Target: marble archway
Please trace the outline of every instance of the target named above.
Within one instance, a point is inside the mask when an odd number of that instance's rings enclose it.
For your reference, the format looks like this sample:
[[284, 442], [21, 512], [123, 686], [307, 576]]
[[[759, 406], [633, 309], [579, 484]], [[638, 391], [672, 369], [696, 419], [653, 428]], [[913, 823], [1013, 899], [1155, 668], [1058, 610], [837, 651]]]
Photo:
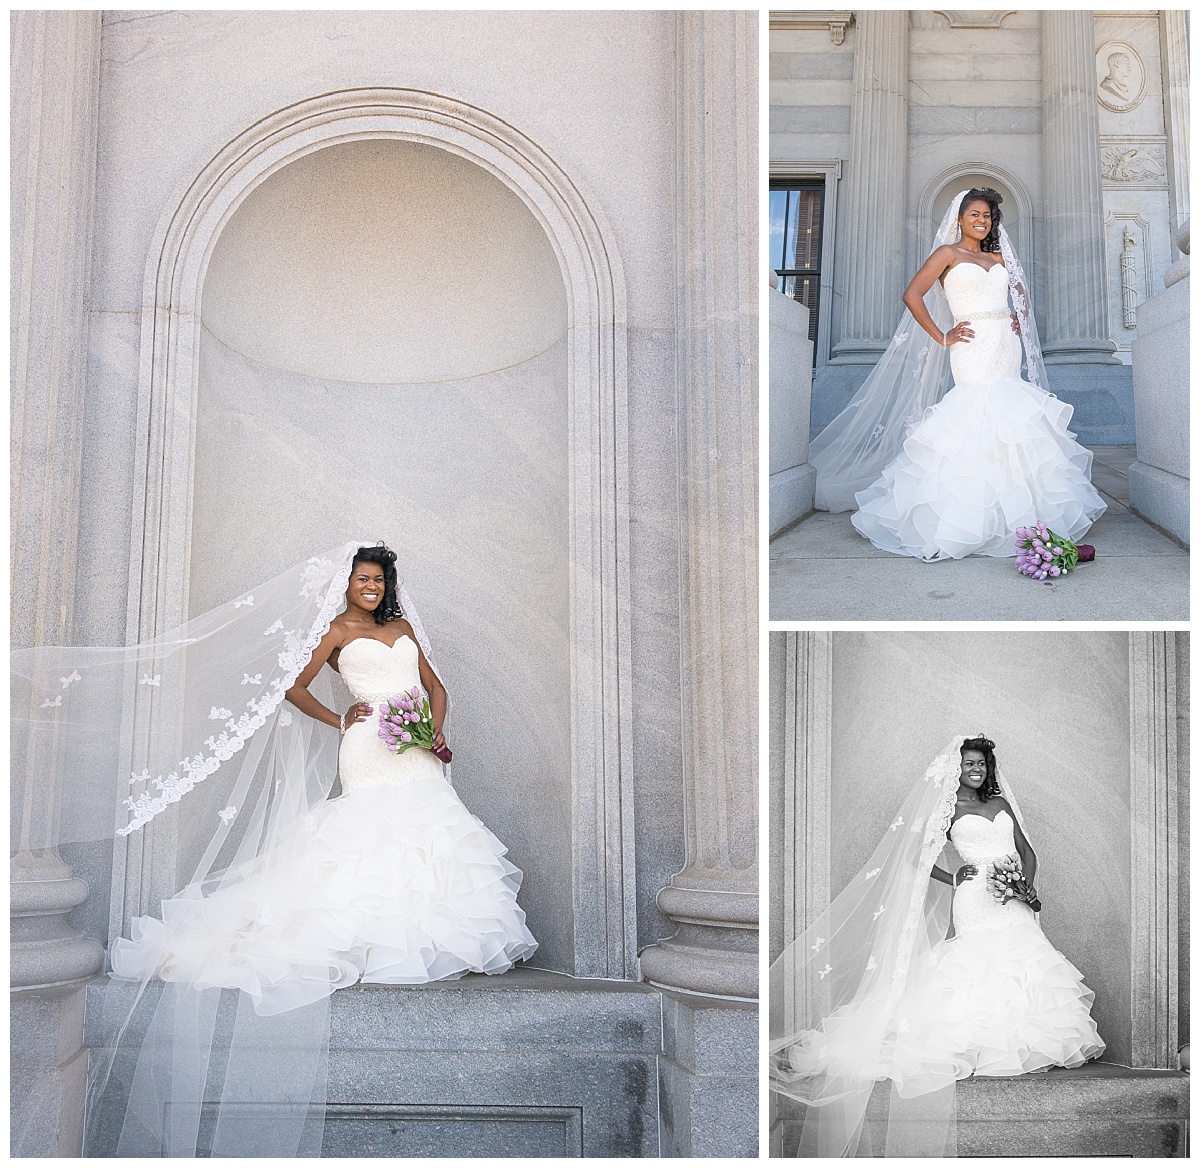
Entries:
[[[564, 293], [563, 386], [566, 449], [565, 674], [570, 682], [565, 711], [570, 872], [569, 902], [574, 922], [560, 965], [579, 975], [629, 977], [635, 969], [635, 936], [632, 801], [628, 778], [628, 657], [616, 650], [627, 642], [628, 610], [619, 603], [628, 566], [625, 492], [623, 275], [608, 234], [585, 191], [533, 142], [480, 108], [432, 93], [374, 88], [325, 94], [276, 111], [230, 141], [185, 189], [158, 227], [145, 277], [142, 372], [139, 385], [139, 506], [134, 516], [130, 636], [142, 636], [176, 622], [189, 609], [196, 473], [197, 406], [202, 364], [202, 291], [224, 230], [257, 187], [300, 159], [333, 146], [384, 139], [438, 149], [481, 168], [519, 200], [542, 232], [561, 278]], [[161, 830], [131, 837], [114, 858], [111, 927], [115, 933], [177, 882], [175, 851]]]

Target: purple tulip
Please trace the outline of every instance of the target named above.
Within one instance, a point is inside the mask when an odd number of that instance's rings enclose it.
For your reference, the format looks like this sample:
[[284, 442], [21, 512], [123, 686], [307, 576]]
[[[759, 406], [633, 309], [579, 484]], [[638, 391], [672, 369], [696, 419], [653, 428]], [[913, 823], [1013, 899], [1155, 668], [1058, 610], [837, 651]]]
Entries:
[[401, 740], [405, 743], [412, 743], [412, 735], [406, 731], [401, 733]]
[[1060, 547], [1054, 547], [1052, 550], [1054, 555], [1062, 555], [1064, 550]]
[[1049, 574], [1054, 577], [1058, 577], [1060, 574], [1060, 569], [1056, 566], [1051, 566], [1049, 569]]

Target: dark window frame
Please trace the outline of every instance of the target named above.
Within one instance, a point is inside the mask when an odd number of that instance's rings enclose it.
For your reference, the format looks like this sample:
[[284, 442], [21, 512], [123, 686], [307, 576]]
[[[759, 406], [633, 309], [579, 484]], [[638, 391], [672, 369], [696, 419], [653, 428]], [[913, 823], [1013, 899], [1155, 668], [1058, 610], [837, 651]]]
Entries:
[[[821, 312], [821, 292], [824, 252], [823, 234], [826, 197], [826, 183], [824, 178], [794, 177], [779, 176], [770, 178], [769, 189], [771, 193], [786, 192], [783, 222], [782, 254], [772, 254], [771, 263], [779, 279], [779, 288], [781, 292], [802, 303], [809, 309], [809, 337], [816, 345], [819, 332]], [[793, 216], [797, 215], [802, 205], [801, 198], [792, 197], [805, 195], [815, 196], [816, 210], [815, 221], [811, 219], [808, 230], [814, 238], [810, 255], [815, 252], [815, 263], [804, 266], [775, 266], [776, 262], [782, 263], [788, 256]], [[797, 258], [798, 246], [792, 246], [793, 259]]]

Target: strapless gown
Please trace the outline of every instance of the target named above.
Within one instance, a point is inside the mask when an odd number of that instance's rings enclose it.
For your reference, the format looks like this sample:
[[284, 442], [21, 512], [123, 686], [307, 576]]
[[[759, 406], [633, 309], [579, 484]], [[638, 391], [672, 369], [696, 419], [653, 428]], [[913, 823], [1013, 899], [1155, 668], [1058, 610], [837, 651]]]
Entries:
[[[115, 976], [237, 988], [249, 993], [259, 1014], [272, 1014], [303, 1005], [356, 982], [417, 984], [459, 976], [466, 972], [501, 973], [538, 948], [516, 899], [522, 873], [505, 858], [506, 847], [462, 804], [434, 754], [417, 747], [395, 756], [378, 736], [377, 716], [349, 726], [342, 740], [339, 763], [343, 794], [316, 807], [272, 850], [257, 858], [240, 880], [203, 899], [178, 897], [164, 904], [166, 922], [147, 916], [134, 921], [131, 940], [117, 940], [111, 954]], [[339, 672], [357, 700], [368, 700], [378, 714], [379, 702], [419, 683], [417, 647], [406, 635], [391, 646], [366, 637], [352, 641], [340, 652]]]
[[1107, 507], [1090, 482], [1091, 452], [1080, 446], [1068, 428], [1072, 407], [1020, 378], [1022, 347], [1009, 318], [1007, 271], [999, 263], [988, 269], [966, 261], [953, 267], [944, 277], [945, 294], [956, 319], [971, 321], [975, 339], [950, 346], [950, 362], [955, 386], [914, 425], [900, 453], [871, 486], [855, 495], [859, 510], [851, 518], [856, 529], [882, 550], [928, 560], [955, 559], [974, 554], [998, 557], [1015, 556], [1015, 529], [1041, 520], [1059, 535], [1078, 541]]
[[893, 1069], [918, 1079], [920, 1067], [953, 1068], [954, 1077], [1015, 1075], [1057, 1067], [1077, 1067], [1103, 1053], [1105, 1047], [1089, 1011], [1095, 997], [1076, 968], [1049, 943], [1030, 907], [1013, 899], [1002, 905], [987, 887], [988, 864], [1016, 852], [1012, 818], [1003, 810], [994, 821], [973, 813], [960, 817], [951, 828], [951, 839], [963, 860], [978, 867], [978, 874], [963, 881], [955, 892], [952, 909], [955, 936], [933, 947], [927, 968], [915, 979], [923, 990], [905, 1005], [906, 1031], [896, 1040]]

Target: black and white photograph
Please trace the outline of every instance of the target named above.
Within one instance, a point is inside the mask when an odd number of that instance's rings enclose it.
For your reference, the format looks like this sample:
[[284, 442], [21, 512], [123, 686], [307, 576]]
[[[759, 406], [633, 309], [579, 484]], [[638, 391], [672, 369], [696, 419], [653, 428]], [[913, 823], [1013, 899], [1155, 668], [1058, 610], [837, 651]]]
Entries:
[[769, 636], [770, 704], [769, 994], [770, 1155], [810, 1157], [1186, 1156], [1189, 1094], [1189, 636], [1188, 632], [1054, 631], [772, 631]]

